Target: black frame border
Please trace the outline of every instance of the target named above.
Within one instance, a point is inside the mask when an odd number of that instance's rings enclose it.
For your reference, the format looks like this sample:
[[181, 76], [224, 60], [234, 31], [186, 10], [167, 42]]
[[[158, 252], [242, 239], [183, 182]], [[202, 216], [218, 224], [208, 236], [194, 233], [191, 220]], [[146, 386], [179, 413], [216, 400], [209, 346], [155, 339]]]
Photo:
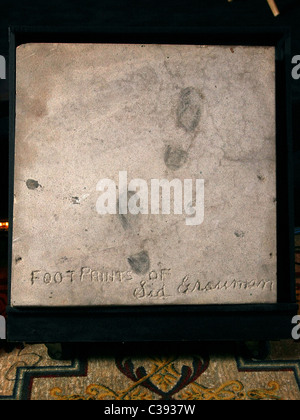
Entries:
[[[294, 258], [294, 232], [292, 110], [290, 74], [291, 68], [291, 36], [288, 28], [246, 28], [152, 27], [110, 28], [78, 27], [34, 27], [20, 26], [9, 28], [9, 86], [10, 91], [9, 104], [10, 112], [9, 135], [9, 218], [10, 222], [9, 243], [9, 264], [8, 269], [9, 283], [8, 328], [7, 335], [10, 342], [109, 342], [150, 342], [272, 340], [286, 339], [291, 338], [292, 319], [297, 313]], [[136, 306], [45, 308], [16, 308], [10, 306], [10, 295], [12, 251], [14, 176], [15, 114], [16, 86], [16, 46], [29, 42], [98, 43], [134, 43], [145, 44], [150, 43], [222, 45], [276, 46], [276, 109], [277, 191], [278, 290], [277, 304], [214, 305]]]

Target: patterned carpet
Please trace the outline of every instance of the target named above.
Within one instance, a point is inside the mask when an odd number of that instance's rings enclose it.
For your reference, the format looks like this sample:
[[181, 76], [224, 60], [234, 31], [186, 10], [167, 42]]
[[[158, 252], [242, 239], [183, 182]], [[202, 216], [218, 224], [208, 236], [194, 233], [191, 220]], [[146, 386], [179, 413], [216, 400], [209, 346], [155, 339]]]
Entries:
[[[91, 347], [86, 345], [85, 349], [69, 360], [59, 361], [50, 358], [46, 347], [42, 344], [24, 344], [11, 348], [4, 341], [0, 342], [0, 400], [132, 400], [286, 400], [300, 400], [300, 343], [291, 340], [268, 343], [267, 357], [263, 360], [256, 360], [250, 357], [242, 344], [203, 345], [183, 351], [176, 347], [177, 355], [170, 351], [164, 351], [164, 356], [154, 349], [148, 348], [148, 354], [139, 348], [126, 354], [126, 347], [113, 349], [108, 357], [104, 348]], [[4, 313], [6, 302], [6, 273], [2, 270], [0, 274], [0, 313]], [[300, 242], [298, 237], [296, 260], [297, 291], [300, 303]]]

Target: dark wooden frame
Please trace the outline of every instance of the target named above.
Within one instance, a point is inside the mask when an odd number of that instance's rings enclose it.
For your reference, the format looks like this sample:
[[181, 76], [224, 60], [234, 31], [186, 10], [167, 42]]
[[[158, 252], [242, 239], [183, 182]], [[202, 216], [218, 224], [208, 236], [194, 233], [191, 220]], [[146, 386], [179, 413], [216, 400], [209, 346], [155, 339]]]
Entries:
[[52, 28], [12, 27], [10, 31], [9, 78], [10, 86], [10, 181], [9, 192], [10, 198], [9, 211], [10, 219], [9, 252], [9, 303], [10, 301], [10, 278], [13, 218], [14, 175], [16, 49], [18, 45], [30, 42], [130, 43], [160, 43], [183, 44], [276, 46], [276, 65], [277, 187], [278, 289], [278, 300], [276, 304], [158, 306], [152, 307], [139, 306], [71, 308], [13, 308], [9, 305], [7, 309], [8, 317], [8, 340], [12, 342], [42, 342], [46, 343], [63, 342], [146, 342], [215, 341], [274, 340], [291, 338], [292, 318], [297, 312], [295, 287], [294, 254], [293, 174], [290, 74], [291, 58], [290, 49], [291, 39], [289, 31], [284, 28], [251, 28], [243, 29], [221, 28], [161, 28], [153, 27], [112, 29], [108, 28]]

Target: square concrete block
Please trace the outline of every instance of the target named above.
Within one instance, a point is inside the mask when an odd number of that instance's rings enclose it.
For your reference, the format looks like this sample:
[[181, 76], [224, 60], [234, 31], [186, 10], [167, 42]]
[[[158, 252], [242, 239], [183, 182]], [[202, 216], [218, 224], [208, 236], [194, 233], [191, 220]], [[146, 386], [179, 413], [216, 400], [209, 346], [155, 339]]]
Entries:
[[17, 48], [17, 69], [12, 278], [11, 304], [15, 307], [42, 306], [165, 305], [275, 303], [277, 298], [276, 213], [275, 78], [275, 49], [270, 47], [243, 47], [175, 45], [65, 44], [24, 44]]

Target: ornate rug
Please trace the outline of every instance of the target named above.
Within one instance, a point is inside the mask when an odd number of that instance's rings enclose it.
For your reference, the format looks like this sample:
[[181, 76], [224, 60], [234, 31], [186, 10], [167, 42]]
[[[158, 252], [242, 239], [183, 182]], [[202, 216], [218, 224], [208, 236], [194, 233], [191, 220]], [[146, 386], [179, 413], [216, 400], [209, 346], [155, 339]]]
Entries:
[[[300, 400], [300, 343], [291, 340], [268, 343], [267, 357], [263, 360], [252, 359], [240, 346], [226, 344], [208, 347], [199, 344], [197, 350], [186, 348], [183, 352], [177, 349], [177, 355], [172, 349], [162, 354], [158, 351], [141, 356], [138, 350], [128, 355], [121, 349], [107, 356], [86, 351], [81, 356], [62, 361], [53, 360], [48, 354], [46, 346], [42, 344], [21, 344], [12, 348], [4, 341], [0, 342], [0, 400], [132, 400], [162, 400], [166, 401], [195, 400]], [[6, 297], [6, 273], [2, 270], [0, 276], [0, 313], [5, 313]], [[296, 252], [296, 266], [297, 292], [300, 303], [300, 243], [298, 242]]]
[[8, 353], [4, 349], [0, 350], [0, 399], [7, 400], [116, 400], [120, 401], [137, 400], [300, 400], [300, 359], [299, 344], [291, 341], [269, 343], [270, 353], [266, 360], [260, 361], [246, 358], [234, 352], [203, 353], [200, 345], [198, 355], [183, 356], [179, 355], [153, 355], [142, 357], [129, 356], [117, 357], [95, 357], [83, 358], [66, 361], [55, 361], [49, 358], [45, 345], [24, 345]]

